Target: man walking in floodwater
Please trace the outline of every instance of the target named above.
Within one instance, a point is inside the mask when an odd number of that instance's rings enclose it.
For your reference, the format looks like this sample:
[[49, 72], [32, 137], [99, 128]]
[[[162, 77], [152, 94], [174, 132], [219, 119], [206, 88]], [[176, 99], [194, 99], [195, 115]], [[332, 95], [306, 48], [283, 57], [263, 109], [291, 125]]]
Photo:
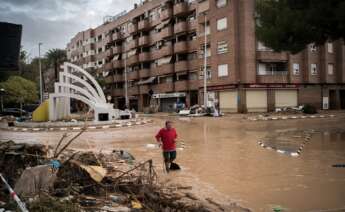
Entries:
[[170, 121], [166, 121], [165, 126], [166, 127], [162, 128], [157, 134], [156, 137], [157, 143], [158, 141], [161, 147], [162, 145], [163, 154], [165, 165], [167, 172], [169, 172], [171, 164], [176, 158], [176, 141], [177, 135], [176, 131], [172, 126], [172, 122]]

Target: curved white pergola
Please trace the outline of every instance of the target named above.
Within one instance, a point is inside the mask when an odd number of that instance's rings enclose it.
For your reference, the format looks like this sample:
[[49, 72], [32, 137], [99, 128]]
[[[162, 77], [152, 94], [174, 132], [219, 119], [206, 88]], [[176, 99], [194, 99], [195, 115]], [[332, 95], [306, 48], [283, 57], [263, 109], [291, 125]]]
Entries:
[[54, 93], [49, 95], [49, 120], [53, 121], [65, 118], [65, 117], [70, 115], [70, 99], [76, 99], [81, 101], [88, 105], [94, 112], [95, 117], [95, 121], [99, 121], [99, 115], [104, 114], [108, 116], [108, 120], [110, 120], [114, 117], [116, 113], [114, 109], [112, 104], [107, 103], [105, 96], [100, 86], [97, 82], [88, 72], [81, 68], [71, 63], [65, 62], [63, 65], [64, 71], [59, 73], [59, 82], [54, 83]]

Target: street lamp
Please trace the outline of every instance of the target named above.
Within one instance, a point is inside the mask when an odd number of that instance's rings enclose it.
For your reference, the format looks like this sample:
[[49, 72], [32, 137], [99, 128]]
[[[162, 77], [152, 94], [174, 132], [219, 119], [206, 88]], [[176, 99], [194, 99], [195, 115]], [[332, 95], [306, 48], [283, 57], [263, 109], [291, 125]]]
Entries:
[[39, 42], [38, 44], [39, 56], [38, 60], [39, 64], [39, 69], [40, 83], [40, 87], [39, 85], [40, 89], [40, 103], [44, 102], [43, 101], [43, 93], [42, 78], [42, 74], [41, 65], [41, 61], [40, 48], [43, 43]]
[[204, 104], [205, 110], [207, 107], [208, 100], [207, 89], [207, 35], [206, 31], [207, 23], [207, 18], [206, 13], [207, 12], [203, 13], [204, 17], [204, 67], [203, 71], [204, 79]]
[[[125, 103], [126, 109], [129, 109], [129, 103], [128, 94], [128, 90], [127, 73], [127, 58], [126, 43], [126, 41], [127, 43], [126, 38], [123, 43], [123, 45], [124, 53], [122, 55], [124, 56], [123, 60], [124, 58], [124, 73], [125, 87], [124, 85], [125, 89]], [[122, 33], [123, 37], [125, 34], [126, 33]]]

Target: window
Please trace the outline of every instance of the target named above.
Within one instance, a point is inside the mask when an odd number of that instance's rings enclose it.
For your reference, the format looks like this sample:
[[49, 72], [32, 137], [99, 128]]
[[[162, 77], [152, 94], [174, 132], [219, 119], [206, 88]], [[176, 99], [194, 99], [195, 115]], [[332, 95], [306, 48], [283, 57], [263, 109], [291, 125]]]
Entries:
[[226, 41], [220, 41], [219, 43], [218, 41], [217, 52], [219, 54], [227, 53], [228, 51], [228, 45]]
[[[206, 71], [207, 75], [207, 79], [210, 80], [212, 75], [211, 67], [207, 66]], [[200, 71], [200, 75], [199, 79], [203, 79], [204, 73], [204, 66], [202, 66]]]
[[295, 63], [293, 65], [293, 75], [299, 75], [300, 73], [300, 68], [299, 64]]
[[328, 75], [333, 75], [334, 73], [334, 65], [332, 63], [328, 63]]
[[328, 53], [333, 53], [333, 43], [332, 42], [328, 42], [327, 45]]
[[222, 65], [218, 65], [218, 77], [223, 77], [228, 76], [228, 64], [220, 64]]
[[217, 22], [217, 29], [218, 31], [225, 30], [227, 27], [227, 18], [221, 18], [223, 19], [218, 19]]
[[227, 4], [227, 0], [216, 0], [216, 4], [218, 8], [225, 7]]
[[317, 50], [317, 46], [315, 44], [311, 44], [310, 47], [310, 51], [312, 52], [316, 52]]
[[285, 63], [278, 62], [276, 63], [258, 63], [257, 68], [257, 74], [260, 75], [287, 75], [287, 64]]
[[[207, 45], [206, 48], [206, 57], [210, 57], [211, 55], [211, 50], [210, 45]], [[204, 46], [201, 46], [200, 53], [200, 58], [204, 58], [204, 54], [205, 50], [204, 51]]]
[[310, 68], [311, 66], [311, 70], [309, 71], [311, 71], [311, 75], [317, 75], [317, 65], [315, 64], [311, 64]]
[[189, 75], [189, 80], [197, 80], [198, 76], [197, 71], [193, 72], [190, 72]]

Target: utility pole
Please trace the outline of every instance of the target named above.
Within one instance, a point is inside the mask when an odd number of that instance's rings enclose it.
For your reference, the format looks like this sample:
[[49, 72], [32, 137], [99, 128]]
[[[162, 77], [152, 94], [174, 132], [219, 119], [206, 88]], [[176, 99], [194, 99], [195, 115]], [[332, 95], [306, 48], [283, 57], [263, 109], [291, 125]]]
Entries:
[[42, 77], [41, 63], [41, 59], [40, 48], [42, 44], [40, 41], [38, 45], [39, 52], [39, 56], [38, 60], [39, 64], [39, 68], [40, 84], [40, 103], [44, 102], [43, 101], [43, 85], [42, 80], [43, 82]]
[[207, 35], [206, 31], [207, 23], [207, 17], [205, 12], [204, 15], [204, 22], [205, 20], [204, 27], [204, 68], [203, 72], [204, 78], [204, 104], [205, 110], [207, 107], [208, 100], [207, 87]]
[[124, 50], [125, 54], [123, 54], [124, 56], [124, 69], [125, 91], [125, 105], [127, 109], [131, 109], [129, 107], [128, 90], [127, 74], [127, 58], [126, 43], [127, 42], [125, 38], [124, 45]]

